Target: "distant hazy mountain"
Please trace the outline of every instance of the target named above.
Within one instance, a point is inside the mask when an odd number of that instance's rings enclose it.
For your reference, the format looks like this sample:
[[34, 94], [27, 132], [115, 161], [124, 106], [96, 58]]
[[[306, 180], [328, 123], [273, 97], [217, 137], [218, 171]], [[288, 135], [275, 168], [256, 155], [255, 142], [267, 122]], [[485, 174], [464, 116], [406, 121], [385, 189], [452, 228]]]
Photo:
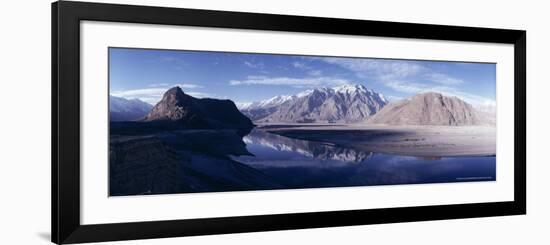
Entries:
[[161, 100], [156, 104], [145, 118], [144, 122], [173, 122], [178, 125], [185, 128], [206, 128], [229, 129], [249, 129], [253, 127], [252, 122], [238, 110], [234, 103], [230, 100], [223, 100], [207, 98], [198, 99], [184, 93], [180, 87], [174, 87], [165, 92]]
[[136, 121], [144, 118], [149, 112], [153, 106], [149, 104], [138, 99], [132, 99], [130, 100], [123, 98], [110, 95], [109, 98], [109, 107], [110, 121]]
[[389, 104], [367, 121], [371, 123], [397, 125], [440, 125], [451, 126], [470, 125], [491, 124], [479, 111], [475, 110], [473, 106], [456, 97], [443, 96], [442, 94], [430, 92], [416, 95], [410, 98]]
[[494, 104], [482, 104], [480, 105], [474, 105], [474, 108], [479, 112], [480, 118], [482, 118], [484, 122], [486, 122], [489, 124], [495, 125], [496, 123], [496, 105]]
[[240, 110], [251, 119], [258, 122], [270, 122], [301, 123], [309, 122], [330, 123], [342, 123], [359, 122], [363, 121], [378, 111], [388, 103], [382, 94], [377, 93], [361, 85], [345, 85], [334, 88], [318, 88], [305, 91], [296, 95], [284, 96], [277, 96], [270, 99], [242, 106]]

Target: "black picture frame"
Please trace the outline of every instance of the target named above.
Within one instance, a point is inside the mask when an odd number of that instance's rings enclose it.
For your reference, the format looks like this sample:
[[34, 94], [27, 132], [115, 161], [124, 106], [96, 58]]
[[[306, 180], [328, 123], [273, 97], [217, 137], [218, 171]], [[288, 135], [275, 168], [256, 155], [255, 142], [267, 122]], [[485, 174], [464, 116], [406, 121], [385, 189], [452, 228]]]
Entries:
[[[52, 146], [51, 173], [52, 177], [51, 222], [52, 242], [61, 244], [202, 235], [342, 226], [449, 219], [526, 214], [526, 31], [422, 24], [295, 16], [202, 10], [62, 1], [52, 4]], [[514, 201], [500, 202], [356, 210], [229, 217], [86, 225], [80, 223], [80, 54], [80, 24], [82, 20], [227, 28], [259, 30], [370, 36], [514, 44], [514, 52], [515, 139], [514, 180]]]

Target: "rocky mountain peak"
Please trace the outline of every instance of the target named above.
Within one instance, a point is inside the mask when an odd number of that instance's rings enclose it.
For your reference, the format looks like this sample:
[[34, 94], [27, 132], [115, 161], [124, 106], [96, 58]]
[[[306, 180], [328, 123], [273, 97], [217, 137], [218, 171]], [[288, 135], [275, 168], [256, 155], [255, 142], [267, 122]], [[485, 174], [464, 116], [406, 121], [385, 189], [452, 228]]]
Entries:
[[410, 98], [389, 104], [367, 121], [371, 123], [397, 125], [438, 125], [451, 126], [474, 125], [478, 125], [486, 123], [478, 111], [475, 110], [472, 105], [454, 96], [446, 96], [442, 94], [434, 92], [421, 93]]
[[[371, 90], [360, 84], [348, 84], [333, 88], [327, 87], [321, 87], [307, 90], [292, 96], [287, 96], [285, 100], [280, 100], [279, 96], [260, 102], [252, 103], [259, 106], [242, 108], [242, 112], [253, 120], [260, 122], [280, 123], [313, 122], [323, 123], [324, 122], [359, 122], [363, 121], [375, 113], [387, 104], [387, 100], [382, 95]], [[270, 103], [274, 101], [278, 101], [278, 103]]]
[[165, 95], [170, 94], [185, 94], [182, 89], [178, 86], [176, 86], [171, 88], [165, 92]]
[[443, 94], [436, 92], [426, 92], [418, 94], [414, 96], [413, 95], [413, 99], [431, 99], [442, 100], [445, 98], [443, 97], [450, 98], [456, 98], [458, 97], [450, 96], [444, 96]]
[[238, 110], [235, 104], [229, 100], [223, 100], [208, 98], [198, 99], [184, 93], [180, 87], [173, 87], [165, 92], [161, 100], [153, 108], [145, 118], [144, 121], [148, 122], [159, 121], [170, 121], [178, 124], [185, 128], [227, 128], [248, 129], [253, 127], [252, 122]]
[[339, 86], [334, 88], [334, 89], [336, 92], [345, 93], [351, 93], [362, 92], [364, 93], [370, 91], [369, 89], [368, 89], [364, 86], [360, 84], [344, 84], [346, 85]]
[[145, 121], [164, 120], [178, 120], [182, 119], [187, 116], [188, 107], [192, 106], [194, 98], [184, 93], [180, 87], [173, 87], [165, 92], [162, 98], [153, 108], [150, 113], [146, 116]]
[[189, 100], [194, 97], [187, 94], [185, 94], [183, 90], [178, 86], [171, 88], [164, 93], [163, 98], [161, 102], [177, 104], [178, 103], [182, 103], [187, 100]]

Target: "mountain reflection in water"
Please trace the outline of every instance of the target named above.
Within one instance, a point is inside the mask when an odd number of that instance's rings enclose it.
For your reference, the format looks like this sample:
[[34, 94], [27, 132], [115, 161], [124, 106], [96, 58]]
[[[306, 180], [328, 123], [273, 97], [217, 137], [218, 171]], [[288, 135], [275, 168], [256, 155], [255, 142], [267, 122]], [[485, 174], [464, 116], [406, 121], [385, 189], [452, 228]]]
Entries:
[[[403, 156], [364, 151], [355, 148], [320, 142], [292, 138], [274, 134], [258, 129], [254, 129], [245, 136], [233, 130], [180, 130], [153, 132], [144, 131], [140, 134], [125, 135], [124, 131], [110, 137], [109, 155], [110, 159], [109, 173], [110, 179], [109, 192], [111, 196], [180, 193], [234, 191], [284, 189], [382, 185], [458, 182], [475, 181], [495, 181], [496, 157], [421, 157]], [[340, 134], [334, 130], [331, 134]], [[349, 141], [354, 140], [345, 136]], [[350, 132], [341, 132], [345, 135]]]
[[[340, 163], [345, 164], [352, 162], [361, 162], [372, 156], [371, 152], [358, 151], [354, 149], [339, 147], [329, 143], [302, 140], [289, 138], [259, 130], [254, 130], [243, 138], [243, 140], [247, 145], [247, 149], [256, 156], [250, 159], [261, 159], [262, 155], [269, 158], [274, 156], [271, 154], [263, 155], [265, 152], [255, 148], [257, 146], [268, 148], [274, 151], [270, 153], [276, 153], [287, 152], [291, 154], [294, 153], [303, 156], [303, 164], [308, 165], [313, 165], [318, 166], [319, 161], [314, 160], [321, 160], [321, 163], [327, 162], [332, 165]], [[306, 163], [306, 159], [312, 160], [311, 163]]]
[[257, 169], [272, 177], [289, 188], [304, 188], [350, 186], [428, 183], [479, 181], [495, 180], [496, 157], [423, 157], [403, 156], [369, 152], [327, 143], [295, 139], [266, 132], [259, 129], [255, 129], [243, 138], [247, 149], [252, 155], [231, 156], [232, 159]]

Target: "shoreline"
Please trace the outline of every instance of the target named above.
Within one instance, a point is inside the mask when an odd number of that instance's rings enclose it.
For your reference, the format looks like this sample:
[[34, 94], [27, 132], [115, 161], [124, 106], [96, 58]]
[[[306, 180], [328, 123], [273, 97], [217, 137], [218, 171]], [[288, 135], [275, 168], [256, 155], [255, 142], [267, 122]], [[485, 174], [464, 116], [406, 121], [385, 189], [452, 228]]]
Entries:
[[424, 126], [366, 125], [353, 124], [349, 125], [335, 125], [319, 124], [303, 125], [293, 124], [277, 125], [272, 124], [268, 125], [259, 125], [256, 129], [291, 138], [320, 142], [355, 148], [359, 150], [398, 155], [425, 157], [490, 157], [496, 155], [496, 128], [492, 126], [434, 126], [428, 125]]

